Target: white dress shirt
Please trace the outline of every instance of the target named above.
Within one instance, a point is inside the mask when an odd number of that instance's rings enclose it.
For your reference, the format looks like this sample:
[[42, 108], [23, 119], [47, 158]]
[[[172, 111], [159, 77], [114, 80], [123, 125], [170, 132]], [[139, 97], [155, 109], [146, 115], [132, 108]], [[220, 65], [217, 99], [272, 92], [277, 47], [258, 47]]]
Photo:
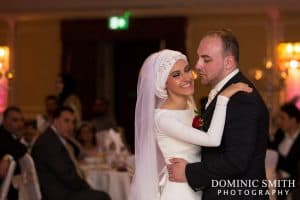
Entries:
[[215, 86], [210, 92], [208, 96], [208, 101], [205, 107], [206, 109], [208, 106], [218, 93], [231, 78], [236, 75], [239, 71], [239, 69], [236, 69], [233, 71], [225, 77], [225, 78], [215, 85]]
[[281, 155], [285, 157], [287, 157], [288, 154], [291, 148], [299, 134], [300, 130], [298, 129], [296, 133], [291, 136], [285, 133], [284, 139], [282, 141], [279, 145], [278, 149]]

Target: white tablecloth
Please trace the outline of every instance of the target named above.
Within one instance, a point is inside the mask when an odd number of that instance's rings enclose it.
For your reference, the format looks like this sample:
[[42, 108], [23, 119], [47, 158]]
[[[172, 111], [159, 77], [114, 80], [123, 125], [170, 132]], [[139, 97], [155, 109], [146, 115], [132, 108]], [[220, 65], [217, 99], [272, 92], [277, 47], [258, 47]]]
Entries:
[[107, 192], [110, 196], [112, 200], [126, 200], [129, 192], [130, 182], [130, 178], [128, 172], [121, 172], [114, 170], [110, 169], [106, 169], [102, 166], [82, 165], [81, 164], [81, 168], [85, 176], [86, 181], [88, 182], [93, 189]]

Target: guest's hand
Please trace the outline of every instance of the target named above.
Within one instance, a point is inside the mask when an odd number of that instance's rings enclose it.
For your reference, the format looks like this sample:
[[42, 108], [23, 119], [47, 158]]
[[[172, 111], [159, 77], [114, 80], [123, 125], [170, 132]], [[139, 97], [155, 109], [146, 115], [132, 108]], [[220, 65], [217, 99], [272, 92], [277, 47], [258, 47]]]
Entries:
[[126, 168], [128, 172], [130, 179], [130, 181], [131, 183], [135, 172], [135, 160], [134, 155], [131, 155], [127, 157], [126, 166]]
[[128, 172], [130, 180], [131, 183], [135, 172], [135, 170], [133, 166], [131, 166], [127, 165], [126, 168]]
[[167, 167], [169, 176], [169, 180], [175, 182], [187, 182], [185, 172], [186, 165], [188, 164], [186, 160], [179, 158], [173, 158], [168, 161], [172, 164], [168, 164]]
[[7, 174], [10, 162], [11, 161], [3, 159], [1, 160], [0, 161], [0, 177], [4, 178]]

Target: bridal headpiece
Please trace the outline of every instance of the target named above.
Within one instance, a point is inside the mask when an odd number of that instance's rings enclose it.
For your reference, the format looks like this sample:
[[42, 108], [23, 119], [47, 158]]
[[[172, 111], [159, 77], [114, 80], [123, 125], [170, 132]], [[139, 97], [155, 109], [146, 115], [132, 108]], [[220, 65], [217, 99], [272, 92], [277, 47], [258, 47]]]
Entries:
[[155, 83], [155, 95], [158, 97], [162, 99], [166, 99], [168, 97], [166, 89], [166, 81], [172, 67], [178, 60], [182, 59], [186, 61], [188, 61], [187, 60], [186, 56], [181, 53], [177, 51], [166, 49], [159, 52], [158, 51], [158, 56], [157, 60], [155, 64], [155, 70], [156, 74]]
[[157, 200], [159, 199], [159, 175], [165, 165], [165, 163], [161, 152], [158, 147], [154, 127], [154, 123], [155, 109], [159, 107], [158, 105], [167, 98], [166, 81], [172, 67], [179, 59], [187, 60], [186, 56], [177, 51], [169, 50], [163, 50], [158, 52], [151, 54], [144, 62], [139, 75], [137, 90], [137, 99], [135, 113], [135, 174], [133, 178], [128, 199], [131, 200], [142, 200], [146, 199]]

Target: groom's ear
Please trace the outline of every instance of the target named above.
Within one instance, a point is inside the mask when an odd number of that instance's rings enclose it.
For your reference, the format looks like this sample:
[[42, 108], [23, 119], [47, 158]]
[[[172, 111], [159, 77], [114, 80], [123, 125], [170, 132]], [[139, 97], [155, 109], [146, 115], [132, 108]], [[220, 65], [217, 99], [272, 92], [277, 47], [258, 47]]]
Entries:
[[235, 66], [235, 60], [233, 56], [231, 55], [229, 55], [225, 57], [224, 61], [224, 65], [226, 70], [231, 71]]

